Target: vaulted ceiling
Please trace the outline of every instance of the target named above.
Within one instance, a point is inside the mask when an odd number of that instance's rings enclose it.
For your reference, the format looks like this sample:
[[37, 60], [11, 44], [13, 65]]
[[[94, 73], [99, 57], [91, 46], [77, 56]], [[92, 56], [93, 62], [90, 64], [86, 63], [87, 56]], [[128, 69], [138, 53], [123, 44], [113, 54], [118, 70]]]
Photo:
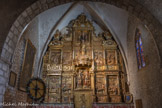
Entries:
[[143, 8], [145, 8], [151, 12], [152, 14], [153, 15], [159, 20], [162, 25], [162, 0], [134, 0], [136, 1], [142, 5], [145, 7]]
[[[0, 25], [1, 23], [0, 28], [0, 53], [3, 46], [4, 42], [4, 41], [13, 23], [20, 14], [28, 7], [32, 4], [38, 0], [1, 0], [0, 3]], [[135, 7], [138, 9], [139, 8], [146, 8], [149, 12], [150, 10], [150, 12], [162, 25], [162, 1], [160, 0], [135, 0], [136, 1], [144, 7], [137, 7], [139, 6]], [[126, 2], [131, 1], [129, 0], [116, 0], [117, 1], [125, 3]], [[61, 2], [64, 1], [65, 3], [69, 1], [70, 0], [61, 0]], [[49, 2], [54, 0], [47, 0], [47, 3], [48, 2]], [[92, 0], [95, 1], [100, 1], [98, 0]], [[79, 1], [77, 0], [72, 0], [75, 1]], [[100, 0], [103, 1], [107, 1], [105, 0]], [[114, 0], [112, 0], [112, 3], [114, 1]], [[59, 0], [57, 1], [60, 2]], [[46, 1], [46, 0], [43, 0], [45, 1]], [[108, 0], [110, 1], [111, 1], [111, 0]], [[135, 1], [133, 0], [131, 0], [133, 1]]]

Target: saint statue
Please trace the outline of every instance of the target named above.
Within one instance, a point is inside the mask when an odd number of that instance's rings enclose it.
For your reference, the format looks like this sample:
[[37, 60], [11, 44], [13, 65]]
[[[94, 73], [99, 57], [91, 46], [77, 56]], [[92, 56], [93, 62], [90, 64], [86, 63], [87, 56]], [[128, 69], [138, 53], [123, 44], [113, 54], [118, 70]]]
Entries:
[[85, 44], [83, 44], [81, 50], [81, 54], [84, 55], [85, 55], [86, 51]]
[[110, 53], [107, 58], [107, 63], [110, 64], [114, 64], [115, 62], [115, 55], [112, 53]]
[[87, 70], [85, 70], [84, 81], [84, 86], [83, 84], [84, 88], [89, 88], [89, 81], [90, 83], [89, 78], [89, 74]]
[[83, 70], [79, 70], [79, 72], [77, 78], [77, 88], [81, 88], [82, 87], [83, 77], [82, 79], [83, 75], [82, 74]]
[[56, 33], [54, 35], [54, 39], [51, 44], [55, 45], [59, 45], [62, 44], [61, 41], [61, 32], [58, 30], [56, 30]]

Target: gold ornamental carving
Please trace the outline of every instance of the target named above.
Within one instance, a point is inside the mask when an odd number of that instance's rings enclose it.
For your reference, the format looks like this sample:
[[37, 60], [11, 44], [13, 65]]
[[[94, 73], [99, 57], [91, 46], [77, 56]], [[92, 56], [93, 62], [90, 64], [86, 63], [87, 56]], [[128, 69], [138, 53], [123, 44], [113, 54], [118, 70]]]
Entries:
[[117, 44], [109, 31], [106, 31], [97, 35], [96, 35], [94, 27], [92, 21], [88, 20], [85, 14], [81, 14], [75, 19], [71, 21], [67, 27], [67, 34], [63, 34], [60, 30], [56, 30], [54, 35], [48, 47], [48, 49], [44, 57], [43, 62], [42, 75], [47, 85], [47, 90], [48, 92], [46, 96], [45, 103], [74, 103], [76, 108], [91, 108], [93, 103], [116, 103], [123, 102], [122, 98], [123, 98], [125, 92], [127, 91], [126, 78], [125, 72], [123, 70], [124, 67], [122, 57], [118, 48]]

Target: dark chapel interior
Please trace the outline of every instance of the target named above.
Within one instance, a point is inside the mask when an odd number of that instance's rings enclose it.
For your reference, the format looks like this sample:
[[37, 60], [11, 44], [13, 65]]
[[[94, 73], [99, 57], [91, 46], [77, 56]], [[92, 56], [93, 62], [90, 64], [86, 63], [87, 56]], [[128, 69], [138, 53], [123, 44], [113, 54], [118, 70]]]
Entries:
[[161, 61], [162, 57], [162, 0], [1, 0], [0, 3], [0, 85], [0, 108], [6, 107], [27, 108], [111, 108], [162, 108], [162, 65]]

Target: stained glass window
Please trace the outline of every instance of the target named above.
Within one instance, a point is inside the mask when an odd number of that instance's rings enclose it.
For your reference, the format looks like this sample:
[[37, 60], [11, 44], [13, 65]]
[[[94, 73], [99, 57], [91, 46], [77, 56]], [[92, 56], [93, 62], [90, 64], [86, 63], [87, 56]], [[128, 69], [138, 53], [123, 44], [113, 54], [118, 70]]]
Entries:
[[137, 59], [138, 67], [140, 70], [143, 66], [144, 68], [146, 64], [145, 63], [144, 55], [143, 50], [143, 45], [141, 35], [141, 33], [139, 29], [136, 29], [135, 39], [136, 45], [136, 49]]

